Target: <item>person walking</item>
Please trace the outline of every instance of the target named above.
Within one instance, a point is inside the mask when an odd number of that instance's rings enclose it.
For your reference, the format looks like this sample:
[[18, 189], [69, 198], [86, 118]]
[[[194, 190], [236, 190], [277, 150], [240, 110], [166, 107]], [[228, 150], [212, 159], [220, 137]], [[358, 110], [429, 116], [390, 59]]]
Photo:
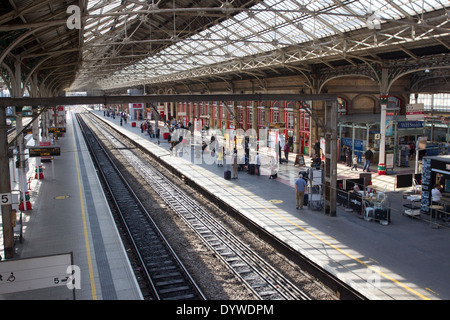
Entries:
[[370, 164], [373, 158], [373, 153], [370, 148], [365, 152], [365, 163], [363, 168], [363, 172], [367, 170], [367, 172], [370, 172]]
[[295, 181], [296, 197], [296, 209], [299, 209], [299, 199], [300, 201], [300, 209], [303, 209], [304, 194], [305, 188], [307, 184], [305, 180], [304, 181], [303, 176], [304, 175], [300, 174], [298, 179]]
[[353, 165], [351, 169], [352, 172], [354, 168], [356, 172], [357, 170], [358, 172], [357, 168], [357, 162], [358, 164], [357, 160], [357, 156], [355, 154], [353, 157]]

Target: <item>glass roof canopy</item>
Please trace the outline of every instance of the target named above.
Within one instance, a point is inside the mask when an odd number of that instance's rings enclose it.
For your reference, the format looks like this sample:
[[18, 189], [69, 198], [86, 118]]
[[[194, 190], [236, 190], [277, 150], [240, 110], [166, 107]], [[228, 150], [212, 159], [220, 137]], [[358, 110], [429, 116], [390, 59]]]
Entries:
[[[147, 83], [157, 83], [167, 76], [232, 61], [238, 61], [245, 57], [262, 55], [275, 51], [306, 44], [310, 45], [330, 36], [341, 36], [350, 31], [363, 30], [375, 32], [382, 29], [385, 23], [396, 21], [407, 26], [413, 23], [420, 23], [424, 13], [446, 8], [447, 16], [446, 22], [440, 24], [441, 31], [450, 34], [449, 18], [450, 0], [275, 0], [266, 0], [250, 8], [234, 8], [230, 6], [215, 7], [216, 12], [223, 14], [227, 17], [221, 22], [201, 32], [184, 39], [179, 40], [174, 26], [171, 44], [159, 52], [130, 65], [111, 68], [106, 60], [96, 65], [104, 66], [110, 72], [98, 72], [96, 82], [103, 88], [107, 89]], [[152, 12], [152, 7], [137, 0], [121, 1], [90, 0], [88, 6], [88, 17], [85, 28], [85, 43], [88, 49], [90, 42], [98, 36], [113, 38], [106, 33], [113, 25], [117, 28], [143, 19], [146, 13]], [[85, 51], [84, 57], [91, 57], [100, 59], [98, 55], [104, 52], [105, 46], [100, 49]], [[182, 8], [172, 10], [174, 21]], [[149, 32], [147, 46], [152, 44], [152, 33]], [[197, 8], [197, 14], [201, 15], [201, 8]], [[89, 71], [96, 71], [89, 67]]]

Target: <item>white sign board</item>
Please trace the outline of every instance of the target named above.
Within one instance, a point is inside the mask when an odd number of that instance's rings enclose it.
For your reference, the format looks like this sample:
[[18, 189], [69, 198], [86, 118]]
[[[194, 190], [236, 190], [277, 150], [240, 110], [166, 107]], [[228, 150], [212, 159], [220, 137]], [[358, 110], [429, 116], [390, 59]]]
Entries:
[[387, 154], [386, 155], [386, 164], [385, 168], [388, 169], [393, 169], [394, 167], [394, 155], [393, 153], [389, 153]]
[[0, 262], [0, 294], [12, 293], [60, 286], [67, 286], [69, 281], [72, 285], [67, 287], [73, 290], [73, 279], [72, 273], [68, 274], [68, 269], [73, 265], [71, 253], [57, 255], [4, 261]]
[[420, 103], [416, 104], [410, 104], [406, 105], [406, 119], [409, 120], [424, 120], [424, 105], [423, 103]]
[[12, 197], [11, 193], [0, 193], [0, 203], [1, 205], [5, 205], [12, 204], [11, 197], [12, 199]]

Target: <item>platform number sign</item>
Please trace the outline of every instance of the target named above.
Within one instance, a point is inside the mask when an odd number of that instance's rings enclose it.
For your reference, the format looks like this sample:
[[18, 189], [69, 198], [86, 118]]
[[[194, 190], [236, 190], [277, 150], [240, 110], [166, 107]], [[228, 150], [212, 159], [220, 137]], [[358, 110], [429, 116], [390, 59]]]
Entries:
[[12, 203], [11, 200], [11, 193], [0, 193], [0, 204], [3, 205], [8, 205]]

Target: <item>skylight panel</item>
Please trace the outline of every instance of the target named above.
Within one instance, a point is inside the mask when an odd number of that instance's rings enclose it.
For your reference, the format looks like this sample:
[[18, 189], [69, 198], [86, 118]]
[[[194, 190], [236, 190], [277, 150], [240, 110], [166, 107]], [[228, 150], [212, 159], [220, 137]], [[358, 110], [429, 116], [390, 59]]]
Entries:
[[[154, 76], [188, 70], [198, 67], [221, 63], [233, 58], [239, 58], [279, 49], [280, 47], [304, 43], [318, 39], [368, 27], [368, 17], [373, 13], [382, 23], [393, 19], [397, 20], [405, 18], [405, 16], [420, 17], [423, 11], [430, 11], [450, 7], [450, 0], [338, 0], [264, 0], [256, 5], [246, 9], [222, 22], [189, 38], [167, 47], [154, 57], [150, 57], [140, 63], [137, 68], [124, 68], [121, 73], [114, 74], [124, 76], [141, 72], [139, 78], [148, 79]], [[96, 9], [91, 14], [104, 14], [110, 12], [131, 11], [146, 7], [136, 2], [125, 2], [121, 6], [122, 0], [106, 1], [90, 1], [88, 7]], [[97, 35], [96, 30], [102, 31], [113, 22], [112, 15], [107, 18], [96, 18], [87, 20], [85, 37], [91, 38]], [[139, 17], [134, 12], [132, 16], [113, 16], [117, 18], [116, 28], [125, 23], [130, 23]]]

